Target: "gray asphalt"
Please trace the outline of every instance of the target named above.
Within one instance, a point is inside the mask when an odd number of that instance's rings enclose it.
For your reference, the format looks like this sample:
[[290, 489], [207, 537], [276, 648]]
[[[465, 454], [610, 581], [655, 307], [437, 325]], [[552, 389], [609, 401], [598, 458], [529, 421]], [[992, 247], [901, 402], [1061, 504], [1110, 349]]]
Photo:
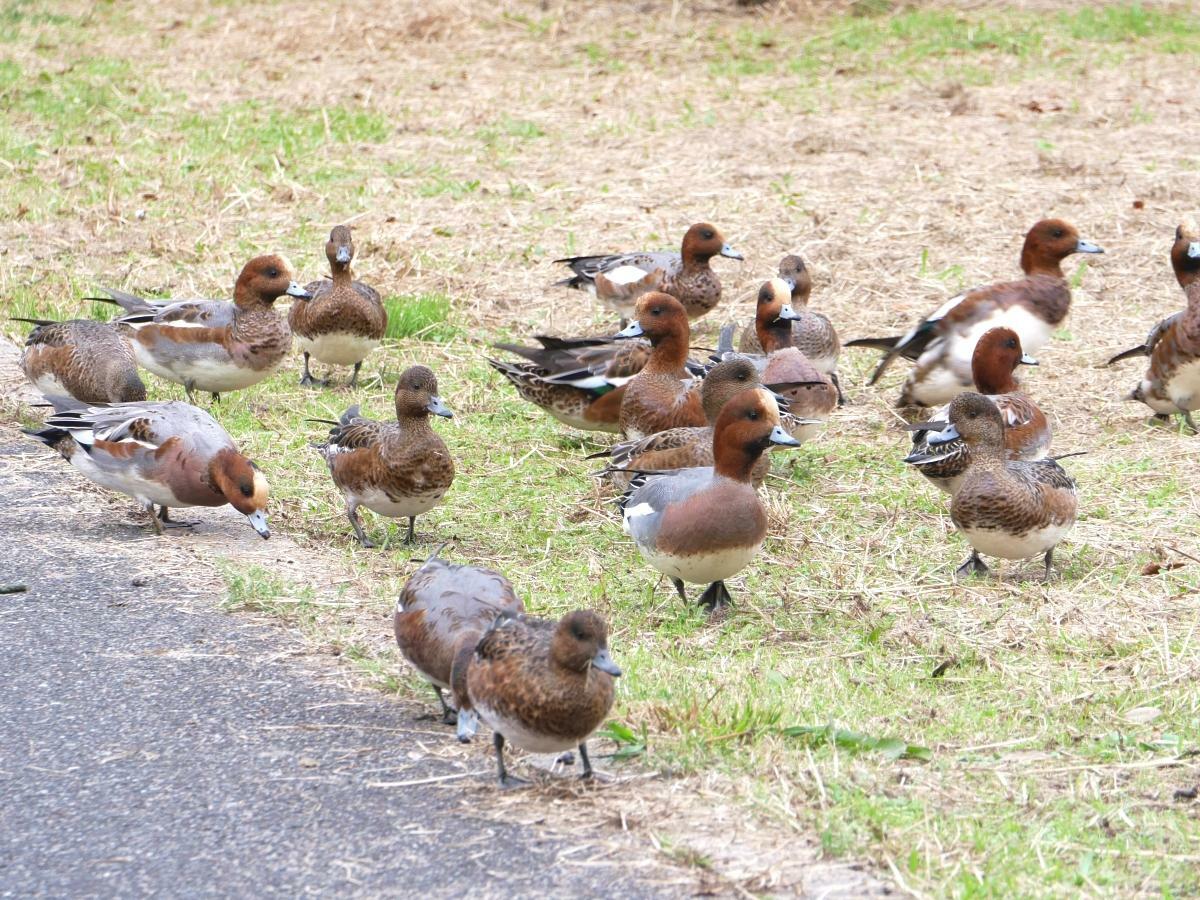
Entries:
[[200, 595], [176, 574], [154, 572], [153, 544], [119, 516], [112, 524], [74, 512], [70, 488], [54, 469], [30, 473], [24, 461], [48, 455], [45, 449], [0, 427], [0, 582], [27, 582], [29, 593], [0, 596], [0, 896], [417, 896], [657, 896], [672, 889], [636, 879], [628, 869], [609, 864], [576, 865], [581, 835], [562, 836], [472, 813], [488, 774], [404, 787], [376, 785], [463, 774], [462, 763], [419, 752], [435, 727], [386, 699], [325, 684], [280, 633], [219, 612], [217, 597]]

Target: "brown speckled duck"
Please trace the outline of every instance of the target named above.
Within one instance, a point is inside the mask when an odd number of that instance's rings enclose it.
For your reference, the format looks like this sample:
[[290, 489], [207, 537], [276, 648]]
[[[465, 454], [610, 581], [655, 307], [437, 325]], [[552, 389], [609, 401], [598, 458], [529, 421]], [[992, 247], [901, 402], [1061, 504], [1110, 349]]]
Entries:
[[715, 227], [707, 223], [691, 225], [683, 239], [680, 253], [662, 252], [640, 252], [600, 256], [583, 256], [554, 260], [570, 267], [574, 275], [557, 284], [588, 292], [605, 302], [624, 318], [630, 316], [639, 297], [650, 291], [666, 292], [679, 300], [690, 319], [699, 318], [714, 309], [721, 298], [721, 282], [710, 266], [710, 260], [717, 255], [739, 260], [744, 258], [732, 249]]
[[44, 395], [69, 396], [85, 403], [114, 403], [146, 400], [145, 387], [138, 374], [132, 350], [127, 339], [110, 323], [91, 320], [52, 321], [27, 319], [14, 319], [36, 325], [27, 340], [19, 365], [30, 382]]
[[357, 404], [349, 408], [334, 425], [327, 442], [317, 447], [326, 459], [333, 481], [345, 497], [347, 515], [363, 548], [377, 546], [365, 535], [357, 512], [361, 505], [383, 516], [409, 518], [406, 545], [415, 542], [415, 518], [436, 506], [451, 486], [455, 472], [454, 463], [442, 439], [432, 429], [427, 418], [432, 414], [449, 418], [454, 415], [438, 395], [438, 383], [431, 369], [417, 364], [402, 373], [395, 391], [396, 422], [380, 422], [361, 417]]
[[614, 678], [622, 674], [609, 655], [607, 623], [593, 611], [581, 610], [567, 614], [557, 622], [522, 615], [502, 614], [479, 641], [466, 672], [466, 686], [471, 706], [481, 720], [493, 729], [499, 781], [504, 788], [525, 782], [507, 773], [502, 752], [506, 740], [529, 752], [554, 753], [579, 747], [583, 779], [593, 777], [586, 745], [587, 738], [600, 726], [614, 702]]
[[304, 287], [312, 296], [310, 300], [293, 303], [289, 312], [288, 321], [304, 360], [304, 371], [300, 384], [326, 386], [329, 380], [317, 381], [310, 372], [310, 356], [329, 366], [354, 366], [349, 387], [356, 387], [359, 371], [366, 356], [379, 345], [386, 331], [387, 316], [378, 291], [355, 278], [351, 267], [354, 251], [350, 228], [340, 224], [332, 229], [325, 250], [331, 271], [331, 278], [311, 282]]
[[466, 742], [475, 732], [475, 717], [469, 706], [469, 699], [461, 696], [463, 684], [455, 691], [456, 711], [447, 704], [442, 691], [452, 690], [457, 672], [459, 682], [463, 682], [469, 660], [480, 638], [501, 613], [521, 614], [525, 608], [507, 577], [489, 569], [465, 565], [453, 565], [433, 556], [410, 577], [401, 591], [393, 616], [394, 635], [402, 655], [433, 688], [441, 705], [444, 723], [458, 723], [458, 738]]
[[1054, 459], [1009, 461], [1005, 448], [1003, 415], [994, 403], [982, 394], [968, 392], [960, 394], [950, 405], [946, 429], [928, 436], [931, 448], [960, 439], [968, 446], [968, 466], [951, 504], [951, 520], [973, 548], [970, 558], [955, 572], [960, 576], [972, 573], [985, 574], [988, 570], [980, 554], [1015, 560], [1044, 554], [1044, 579], [1049, 579], [1054, 548], [1074, 526], [1077, 504], [1075, 483]]

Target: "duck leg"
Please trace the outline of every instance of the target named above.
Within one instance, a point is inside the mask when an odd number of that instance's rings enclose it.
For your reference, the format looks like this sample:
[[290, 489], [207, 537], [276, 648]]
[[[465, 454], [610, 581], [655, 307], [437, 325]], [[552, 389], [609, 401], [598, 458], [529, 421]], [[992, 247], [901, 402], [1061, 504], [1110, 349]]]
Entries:
[[718, 581], [709, 585], [699, 599], [699, 605], [707, 607], [710, 613], [721, 607], [729, 606], [732, 599], [723, 581]]
[[984, 575], [988, 573], [989, 569], [980, 556], [977, 551], [973, 550], [971, 555], [966, 562], [961, 565], [955, 572], [955, 577], [964, 577], [971, 574]]
[[592, 779], [594, 774], [587, 751], [586, 741], [579, 743], [578, 748], [582, 765], [582, 771], [580, 776], [581, 780], [588, 780]]
[[408, 516], [409, 524], [406, 538], [404, 544], [412, 546], [415, 542], [415, 516]]
[[1053, 547], [1046, 551], [1044, 558], [1044, 566], [1043, 582], [1049, 582], [1051, 577], [1052, 560], [1054, 549]]
[[319, 380], [314, 377], [310, 370], [310, 353], [306, 351], [303, 353], [304, 369], [303, 374], [299, 384], [303, 386], [323, 387], [328, 385], [328, 380]]
[[1200, 434], [1200, 429], [1193, 420], [1191, 413], [1191, 411], [1184, 411], [1183, 416], [1185, 422], [1191, 430], [1193, 434]]
[[152, 524], [157, 535], [162, 536], [164, 533], [163, 526], [156, 514], [153, 502], [149, 501], [142, 504], [143, 508], [149, 512]]
[[196, 402], [194, 394], [194, 382], [189, 380], [184, 383], [185, 392], [188, 399], [189, 404], [196, 405]]
[[840, 381], [837, 372], [833, 372], [828, 375], [837, 393], [837, 405], [839, 408], [846, 406], [846, 401], [845, 396], [840, 386]]
[[357, 538], [364, 548], [373, 548], [378, 546], [365, 535], [358, 513], [358, 503], [348, 501], [346, 509], [347, 515], [351, 523]]
[[211, 398], [214, 403], [220, 402], [221, 397], [219, 392], [211, 392]]
[[164, 528], [192, 528], [198, 523], [190, 521], [179, 521], [170, 519], [168, 515], [168, 507], [164, 505], [159, 508], [158, 519], [162, 524]]
[[507, 772], [503, 757], [503, 750], [505, 742], [504, 736], [499, 732], [494, 732], [494, 746], [496, 753], [498, 778], [501, 787], [505, 789], [524, 786], [530, 784], [527, 780], [511, 775]]
[[679, 595], [685, 604], [688, 602], [684, 582], [678, 578], [671, 578], [672, 582]]
[[436, 694], [442, 709], [442, 723], [448, 725], [455, 725], [458, 719], [457, 712], [448, 705], [445, 699], [443, 691], [438, 685], [431, 685]]
[[349, 382], [349, 386], [352, 390], [357, 387], [357, 380], [362, 364], [361, 360], [355, 364], [353, 370], [352, 376]]

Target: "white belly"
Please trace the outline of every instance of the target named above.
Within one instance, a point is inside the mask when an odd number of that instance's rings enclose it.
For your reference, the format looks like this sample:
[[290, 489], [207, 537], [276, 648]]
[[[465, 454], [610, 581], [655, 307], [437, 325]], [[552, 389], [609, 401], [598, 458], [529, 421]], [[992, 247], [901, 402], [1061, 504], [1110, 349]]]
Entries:
[[214, 346], [215, 351], [223, 355], [224, 359], [202, 358], [198, 357], [167, 359], [156, 356], [143, 345], [134, 340], [133, 345], [138, 364], [149, 371], [167, 380], [184, 385], [191, 384], [195, 390], [219, 393], [249, 387], [269, 377], [280, 365], [282, 358], [273, 365], [260, 369], [236, 366], [224, 353], [223, 349]]
[[329, 365], [353, 365], [359, 363], [372, 351], [380, 345], [380, 340], [344, 332], [337, 332], [318, 335], [310, 339], [295, 333], [296, 345], [301, 352], [307, 352], [320, 362]]
[[445, 494], [444, 490], [426, 493], [393, 500], [384, 492], [376, 489], [370, 489], [350, 496], [352, 500], [380, 515], [396, 518], [420, 515], [435, 507], [441, 500]]
[[487, 706], [475, 703], [473, 707], [478, 716], [495, 731], [503, 735], [507, 741], [528, 752], [543, 753], [558, 753], [575, 747], [577, 742], [573, 739], [547, 735], [532, 731], [518, 720], [501, 716]]
[[639, 544], [639, 549], [647, 562], [656, 570], [672, 578], [677, 578], [690, 583], [707, 585], [731, 577], [739, 572], [749, 564], [761, 547], [761, 543], [747, 548], [732, 548], [711, 553], [679, 556], [658, 552], [654, 549]]
[[1072, 529], [1073, 521], [1032, 531], [1018, 537], [1000, 531], [980, 529], [963, 530], [963, 534], [974, 548], [983, 555], [1013, 560], [1025, 559], [1042, 554], [1056, 546], [1059, 542]]
[[1169, 415], [1184, 412], [1174, 402], [1160, 397], [1154, 393], [1155, 383], [1144, 377], [1135, 395], [1156, 413]]
[[1178, 369], [1165, 386], [1165, 392], [1172, 402], [1181, 410], [1191, 411], [1200, 408], [1200, 360], [1193, 360]]
[[[910, 400], [925, 406], [940, 406], [952, 401], [960, 392], [972, 389], [972, 382], [969, 375], [965, 377], [945, 365], [939, 365], [929, 370], [919, 382], [911, 375], [908, 384], [908, 395]], [[924, 371], [918, 367], [918, 371]]]
[[58, 396], [73, 396], [62, 382], [51, 373], [44, 373], [35, 379], [31, 379], [33, 386], [45, 396], [57, 395]]
[[93, 482], [108, 489], [131, 496], [144, 505], [151, 502], [171, 507], [191, 504], [181, 504], [165, 484], [142, 477], [133, 466], [115, 471], [97, 466], [87, 452], [80, 448], [72, 454], [70, 463]]

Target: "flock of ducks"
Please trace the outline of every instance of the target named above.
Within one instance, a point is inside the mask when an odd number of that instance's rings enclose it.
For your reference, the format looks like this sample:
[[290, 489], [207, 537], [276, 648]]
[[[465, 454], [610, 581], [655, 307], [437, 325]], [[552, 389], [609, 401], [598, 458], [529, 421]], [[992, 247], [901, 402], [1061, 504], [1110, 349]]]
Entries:
[[[803, 259], [789, 254], [758, 291], [754, 321], [738, 335], [727, 325], [708, 359], [692, 358], [691, 322], [715, 310], [723, 292], [712, 258], [742, 259], [714, 226], [701, 222], [686, 230], [679, 253], [641, 252], [562, 259], [573, 275], [558, 284], [589, 292], [622, 319], [612, 336], [538, 336], [538, 346], [497, 344], [519, 361], [488, 360], [524, 398], [573, 428], [619, 434], [622, 440], [594, 455], [619, 494], [623, 526], [648, 564], [669, 578], [686, 603], [688, 583], [704, 587], [698, 602], [713, 612], [732, 602], [725, 582], [752, 562], [765, 540], [768, 519], [759, 494], [775, 448], [795, 448], [814, 437], [845, 400], [836, 369], [843, 344], [829, 318], [809, 308], [812, 279]], [[42, 428], [26, 432], [56, 450], [89, 480], [137, 499], [157, 530], [188, 525], [169, 518], [171, 507], [232, 505], [266, 539], [268, 482], [210, 413], [194, 405], [196, 391], [218, 395], [256, 385], [279, 368], [296, 340], [303, 355], [302, 385], [327, 386], [312, 375], [311, 362], [354, 367], [349, 386], [386, 332], [387, 314], [378, 292], [354, 278], [351, 231], [338, 225], [325, 246], [331, 277], [300, 286], [288, 260], [272, 254], [250, 260], [236, 279], [232, 300], [151, 301], [111, 289], [103, 300], [123, 308], [112, 322], [34, 320], [20, 366], [53, 409]], [[1039, 220], [1024, 237], [1020, 279], [975, 288], [952, 298], [901, 336], [857, 339], [843, 345], [882, 350], [871, 385], [900, 357], [914, 362], [896, 405], [907, 408], [938, 407], [913, 425], [908, 463], [950, 497], [950, 518], [972, 549], [958, 575], [987, 572], [982, 556], [1017, 560], [1041, 555], [1049, 579], [1054, 550], [1076, 521], [1076, 484], [1052, 456], [1048, 420], [1014, 376], [1066, 318], [1072, 297], [1061, 263], [1074, 253], [1103, 253], [1065, 221]], [[587, 609], [551, 621], [528, 616], [511, 583], [500, 572], [438, 560], [436, 552], [405, 584], [394, 614], [395, 637], [403, 655], [436, 690], [446, 722], [468, 741], [482, 720], [493, 729], [500, 783], [519, 784], [503, 764], [505, 741], [535, 753], [579, 749], [584, 777], [592, 774], [585, 742], [610, 711], [618, 669], [609, 654], [605, 621]], [[333, 422], [320, 450], [359, 543], [372, 548], [358, 510], [409, 520], [406, 544], [415, 542], [415, 519], [442, 501], [454, 480], [455, 464], [429, 416], [451, 417], [432, 370], [415, 364], [400, 375], [394, 394], [396, 419], [384, 422], [364, 418], [355, 404]], [[1109, 361], [1148, 356], [1147, 372], [1131, 394], [1163, 418], [1200, 409], [1200, 237], [1190, 222], [1178, 227], [1169, 257], [1188, 306], [1155, 326], [1144, 342]], [[148, 402], [138, 366], [184, 387], [189, 401]], [[281, 296], [293, 298], [287, 320], [273, 306]]]

